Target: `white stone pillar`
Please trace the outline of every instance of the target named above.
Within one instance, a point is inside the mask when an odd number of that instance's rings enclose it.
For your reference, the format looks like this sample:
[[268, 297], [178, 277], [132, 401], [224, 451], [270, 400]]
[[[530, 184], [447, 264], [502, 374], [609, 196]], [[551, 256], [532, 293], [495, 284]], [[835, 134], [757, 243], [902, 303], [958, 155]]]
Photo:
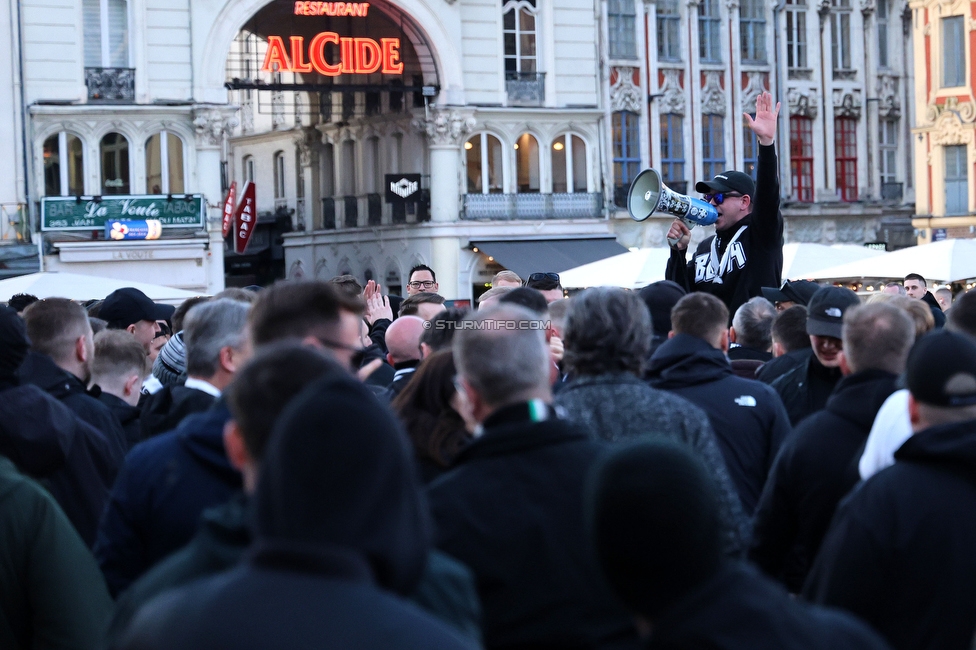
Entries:
[[460, 272], [460, 240], [456, 237], [436, 237], [431, 239], [431, 257], [430, 266], [436, 271], [439, 287], [439, 293], [447, 299], [452, 300], [462, 298], [470, 298], [470, 287], [461, 287], [459, 278]]
[[430, 156], [430, 176], [431, 220], [435, 222], [452, 222], [458, 220], [460, 213], [460, 201], [461, 143], [474, 126], [475, 121], [469, 112], [464, 112], [450, 108], [431, 108], [427, 117], [414, 123], [428, 136]]
[[226, 106], [201, 106], [194, 109], [193, 116], [193, 124], [196, 135], [195, 145], [196, 153], [196, 190], [203, 195], [208, 206], [206, 222], [209, 244], [206, 273], [207, 292], [212, 295], [224, 289], [224, 241], [222, 235], [222, 204], [223, 194], [221, 190], [220, 171], [222, 146], [225, 136], [230, 133], [237, 122], [235, 117], [236, 109]]

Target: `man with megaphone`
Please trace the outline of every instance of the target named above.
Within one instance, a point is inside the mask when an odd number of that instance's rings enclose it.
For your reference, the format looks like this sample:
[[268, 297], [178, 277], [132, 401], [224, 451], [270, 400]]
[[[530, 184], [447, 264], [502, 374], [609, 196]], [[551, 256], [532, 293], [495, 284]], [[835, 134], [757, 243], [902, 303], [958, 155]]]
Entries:
[[718, 214], [715, 220], [716, 234], [702, 241], [690, 261], [685, 260], [690, 238], [688, 222], [680, 218], [674, 220], [667, 235], [671, 248], [671, 256], [667, 264], [666, 278], [676, 282], [688, 291], [702, 291], [715, 295], [727, 305], [730, 315], [751, 298], [762, 295], [762, 286], [780, 286], [783, 258], [783, 220], [779, 210], [780, 191], [774, 142], [780, 103], [773, 104], [772, 95], [763, 91], [756, 100], [756, 117], [745, 114], [747, 124], [757, 135], [759, 147], [756, 183], [747, 174], [737, 171], [724, 171], [708, 181], [698, 182], [695, 188]]

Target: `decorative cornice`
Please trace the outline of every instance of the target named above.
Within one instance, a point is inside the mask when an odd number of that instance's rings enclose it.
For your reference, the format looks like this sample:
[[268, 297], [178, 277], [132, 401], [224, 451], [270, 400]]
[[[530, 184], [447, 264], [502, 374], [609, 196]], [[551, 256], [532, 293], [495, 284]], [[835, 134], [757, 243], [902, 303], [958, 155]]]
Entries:
[[616, 82], [610, 87], [610, 102], [612, 111], [629, 111], [641, 114], [644, 103], [640, 89], [633, 81], [634, 68], [624, 66], [616, 68], [617, 76]]
[[459, 147], [466, 134], [470, 133], [474, 127], [476, 122], [471, 114], [462, 112], [452, 108], [446, 107], [444, 108], [432, 108], [426, 118], [418, 119], [413, 122], [414, 126], [427, 135], [431, 146], [450, 146]]
[[196, 137], [196, 144], [198, 149], [216, 148], [222, 145], [224, 137], [230, 134], [239, 122], [235, 116], [236, 108], [230, 107], [200, 107], [193, 110], [193, 125]]
[[832, 93], [834, 116], [859, 119], [862, 111], [861, 92], [858, 88], [847, 92], [840, 89], [834, 89]]
[[796, 88], [790, 88], [787, 93], [787, 100], [790, 116], [797, 116], [815, 119], [818, 114], [818, 105], [816, 95], [810, 90], [800, 90]]
[[680, 80], [681, 70], [675, 69], [662, 69], [664, 79], [663, 83], [659, 91], [661, 96], [659, 107], [661, 114], [672, 114], [685, 115], [686, 101], [684, 92], [681, 86]]
[[764, 72], [753, 71], [747, 73], [748, 82], [742, 92], [742, 111], [752, 114], [755, 110], [756, 101], [758, 97], [765, 89], [763, 81]]
[[898, 92], [899, 78], [895, 76], [887, 74], [881, 74], [877, 80], [877, 95], [879, 99], [878, 110], [880, 117], [893, 118], [899, 117], [901, 113]]
[[705, 83], [702, 89], [702, 99], [701, 110], [702, 114], [726, 116], [726, 94], [721, 86], [720, 80], [722, 72], [716, 71], [707, 71], [705, 74]]

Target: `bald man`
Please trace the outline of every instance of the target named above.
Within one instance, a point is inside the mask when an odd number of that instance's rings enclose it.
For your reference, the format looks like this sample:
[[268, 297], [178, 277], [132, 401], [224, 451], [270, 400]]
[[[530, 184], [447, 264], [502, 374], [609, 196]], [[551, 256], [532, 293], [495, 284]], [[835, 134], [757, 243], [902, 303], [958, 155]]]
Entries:
[[401, 316], [390, 325], [386, 332], [387, 360], [393, 366], [395, 373], [391, 389], [391, 398], [397, 396], [403, 389], [420, 363], [421, 359], [420, 339], [427, 323], [423, 318], [416, 316]]

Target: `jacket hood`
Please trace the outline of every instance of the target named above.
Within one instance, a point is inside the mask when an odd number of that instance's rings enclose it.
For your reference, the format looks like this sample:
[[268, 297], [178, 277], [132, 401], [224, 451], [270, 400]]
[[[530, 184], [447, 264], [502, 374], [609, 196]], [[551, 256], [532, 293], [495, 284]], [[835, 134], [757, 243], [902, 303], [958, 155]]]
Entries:
[[942, 311], [941, 305], [939, 304], [937, 300], [931, 292], [927, 291], [926, 292], [921, 299], [921, 300], [928, 304], [930, 307]]
[[39, 387], [56, 398], [61, 399], [74, 393], [85, 392], [85, 386], [77, 377], [59, 367], [52, 358], [47, 355], [31, 350], [18, 371], [18, 375], [22, 383], [29, 383]]
[[0, 454], [10, 459], [18, 468], [34, 477], [43, 478], [62, 468], [67, 458], [79, 424], [71, 410], [37, 386], [28, 384], [0, 391]]
[[341, 550], [364, 558], [380, 586], [405, 594], [413, 590], [425, 566], [431, 539], [428, 509], [420, 491], [407, 436], [389, 409], [380, 403], [364, 385], [337, 369], [310, 385], [289, 404], [276, 423], [266, 451], [255, 499], [255, 530], [259, 543]]
[[732, 369], [728, 360], [723, 352], [714, 348], [705, 341], [696, 337], [684, 334], [677, 334], [659, 347], [652, 357], [647, 375], [651, 385], [657, 388], [672, 390], [719, 380], [732, 374]]
[[231, 416], [223, 400], [219, 400], [209, 410], [188, 416], [174, 432], [183, 448], [210, 471], [219, 476], [229, 484], [241, 483], [240, 473], [231, 465], [227, 457], [223, 441], [224, 426]]
[[941, 466], [963, 472], [971, 477], [976, 474], [976, 420], [931, 427], [913, 435], [894, 454], [896, 461], [909, 461]]
[[870, 430], [876, 416], [885, 400], [896, 390], [897, 375], [881, 370], [865, 370], [842, 378], [835, 388], [826, 405], [827, 410], [854, 423], [866, 432]]

